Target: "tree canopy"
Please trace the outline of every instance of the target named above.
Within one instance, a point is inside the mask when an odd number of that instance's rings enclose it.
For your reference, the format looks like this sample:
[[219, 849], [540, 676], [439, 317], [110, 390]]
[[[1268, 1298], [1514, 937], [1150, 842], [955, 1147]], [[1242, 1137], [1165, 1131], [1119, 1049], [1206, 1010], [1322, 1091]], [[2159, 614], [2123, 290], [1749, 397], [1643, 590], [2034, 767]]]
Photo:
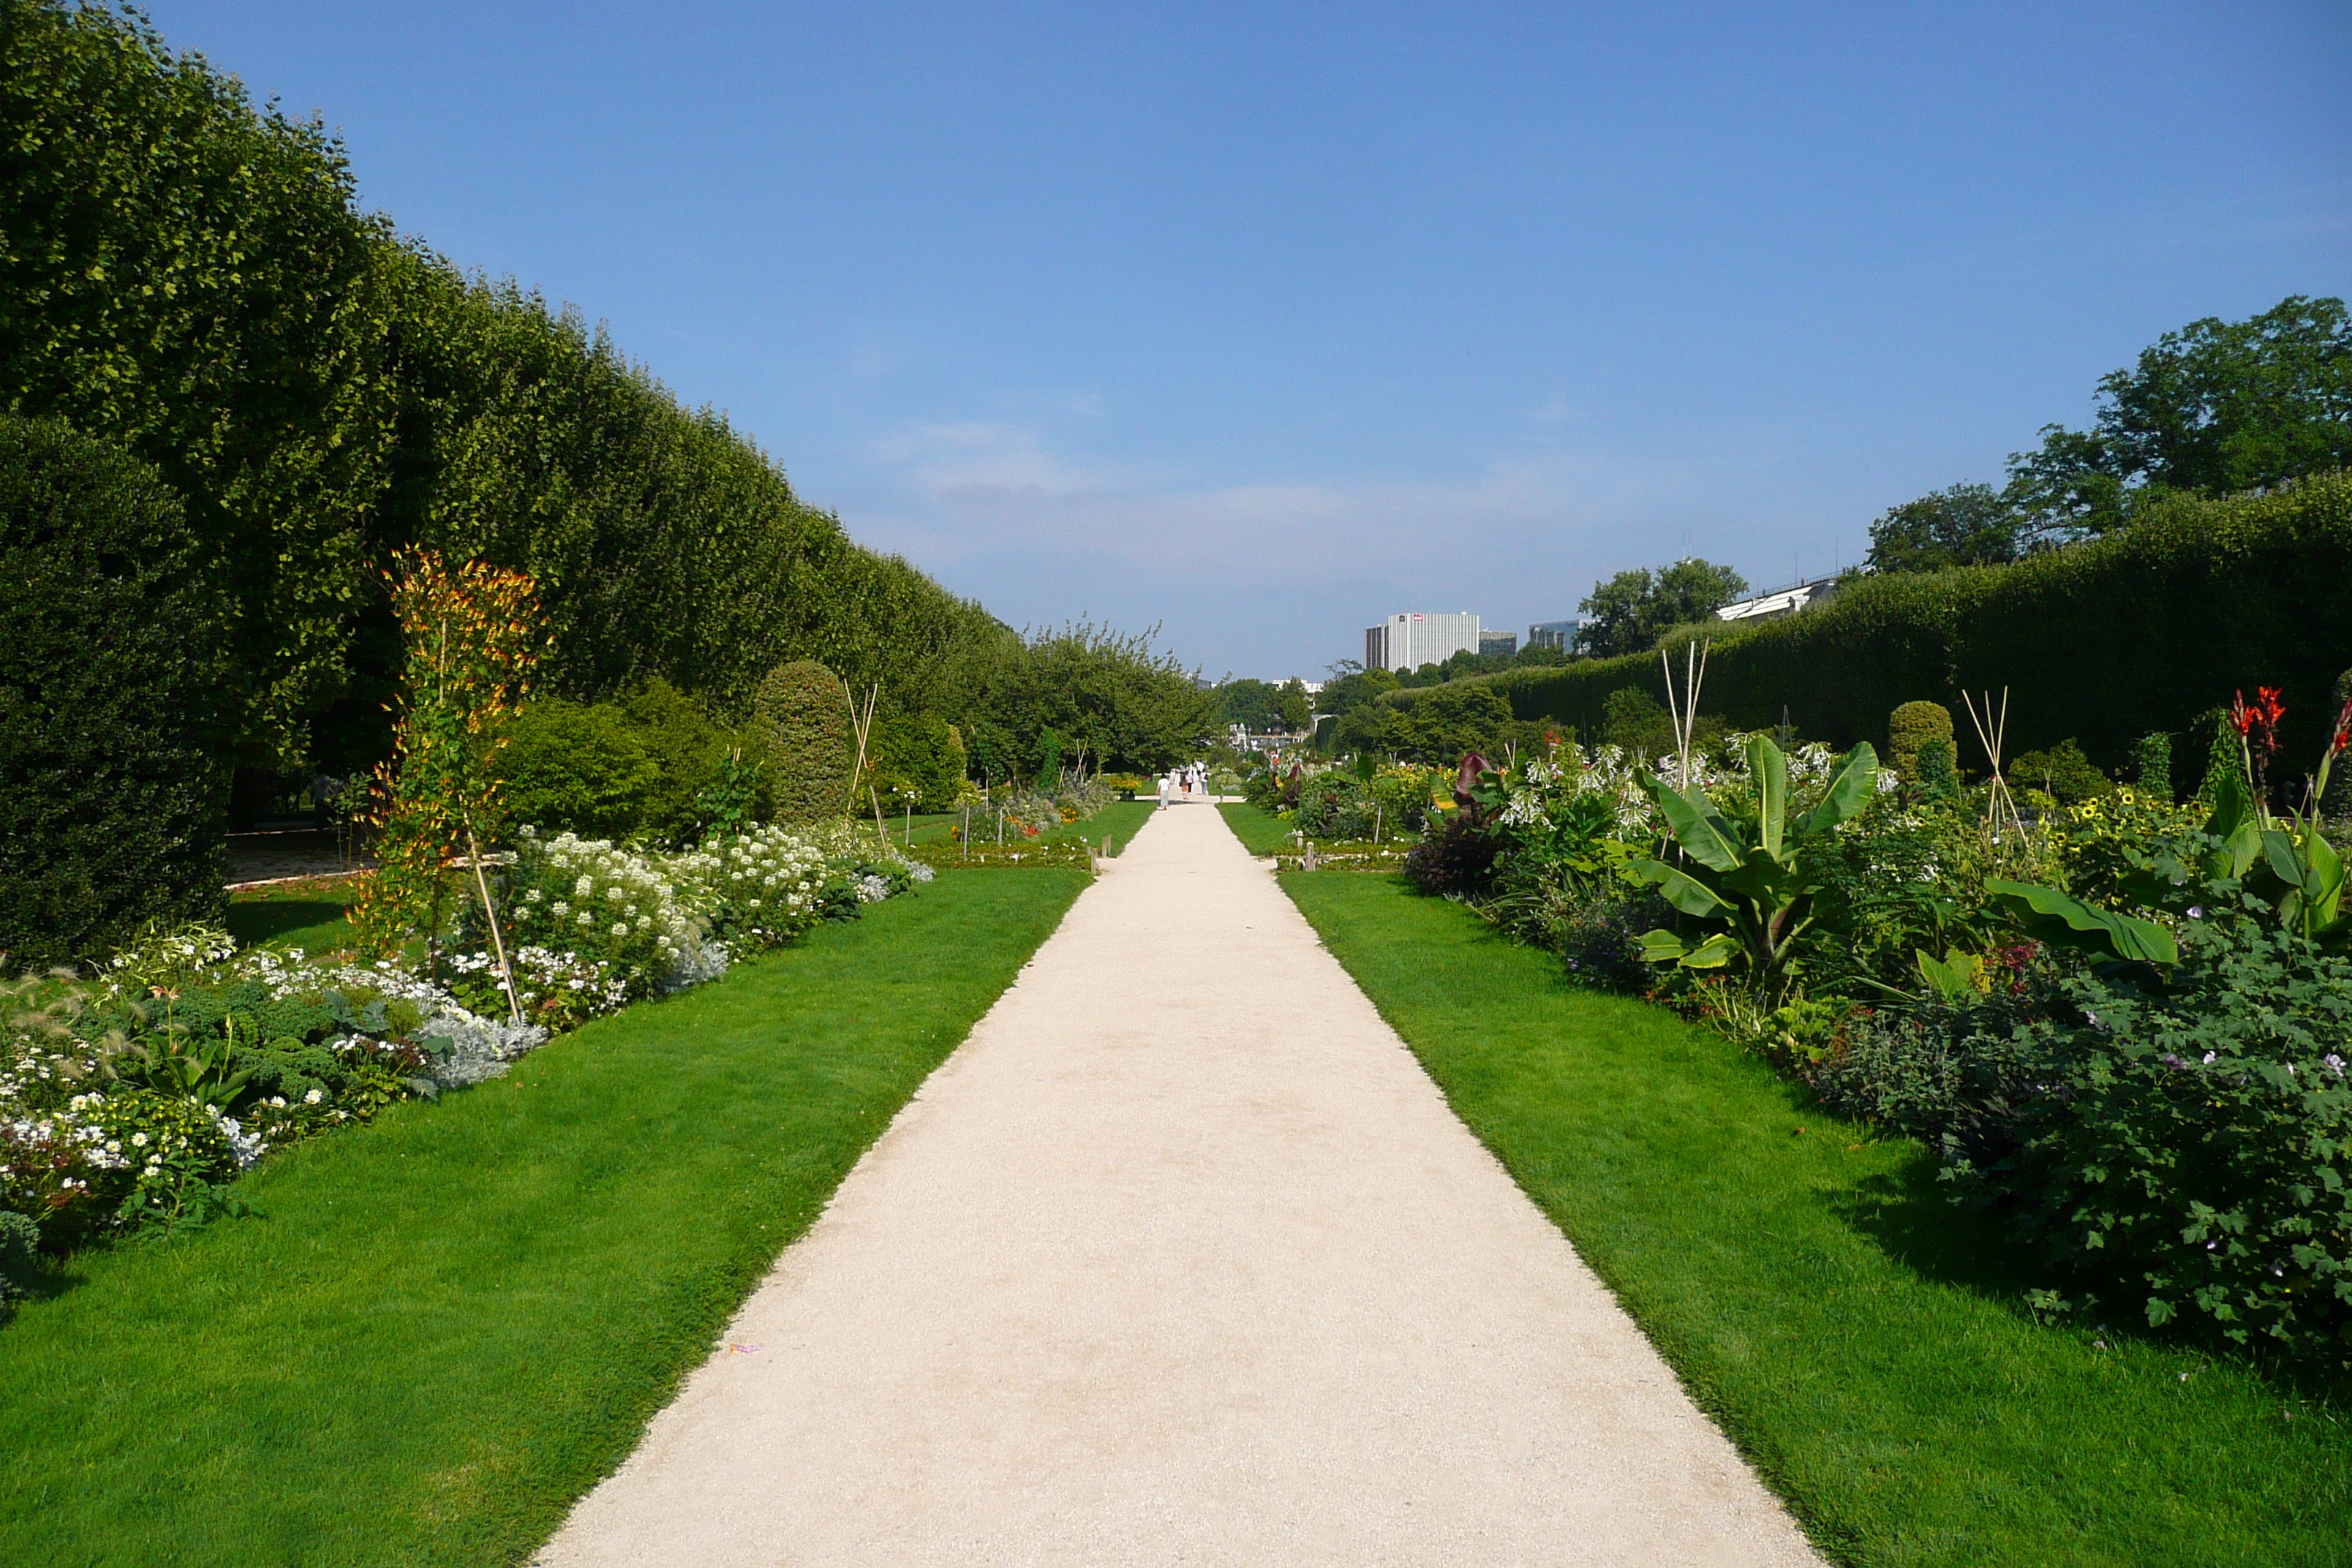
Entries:
[[1296, 733], [1305, 730], [1314, 711], [1314, 705], [1302, 682], [1295, 679], [1279, 684], [1246, 678], [1225, 680], [1217, 689], [1223, 723], [1242, 725], [1253, 733]]
[[1629, 570], [1599, 584], [1578, 608], [1588, 617], [1577, 638], [1579, 652], [1605, 657], [1647, 650], [1671, 628], [1700, 620], [1748, 592], [1748, 582], [1733, 568], [1691, 557], [1662, 568]]
[[1872, 526], [1871, 566], [1878, 571], [1917, 571], [2015, 560], [2029, 551], [2104, 533], [2138, 519], [2164, 495], [2186, 491], [2212, 498], [2261, 489], [2352, 464], [2352, 320], [2342, 299], [2291, 296], [2271, 310], [2235, 323], [2209, 317], [2166, 334], [2126, 366], [2100, 379], [2095, 426], [2086, 432], [2046, 425], [2038, 448], [2011, 455], [2004, 487], [1962, 483], [1892, 509]]
[[2025, 517], [2004, 492], [1983, 483], [1960, 483], [1891, 509], [1871, 526], [1870, 567], [1877, 571], [1930, 571], [1956, 565], [2002, 563], [2018, 558]]
[[1019, 638], [899, 559], [859, 549], [834, 517], [801, 502], [776, 465], [717, 412], [688, 409], [583, 319], [513, 285], [472, 278], [357, 207], [342, 147], [318, 123], [253, 107], [241, 86], [194, 55], [177, 55], [137, 16], [46, 0], [0, 2], [0, 409], [64, 419], [152, 463], [183, 500], [205, 570], [231, 594], [227, 682], [236, 750], [246, 763], [359, 769], [383, 754], [400, 651], [382, 573], [398, 550], [415, 544], [533, 574], [554, 643], [544, 673], [556, 694], [590, 700], [663, 679], [719, 708], [740, 713], [768, 670], [794, 658], [819, 658], [894, 710], [958, 709]]

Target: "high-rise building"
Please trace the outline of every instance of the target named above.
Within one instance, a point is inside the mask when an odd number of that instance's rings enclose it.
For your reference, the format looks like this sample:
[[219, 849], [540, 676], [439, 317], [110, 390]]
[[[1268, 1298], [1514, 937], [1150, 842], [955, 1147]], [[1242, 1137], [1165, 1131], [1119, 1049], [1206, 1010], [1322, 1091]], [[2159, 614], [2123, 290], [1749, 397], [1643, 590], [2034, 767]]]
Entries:
[[1518, 637], [1515, 633], [1481, 631], [1479, 641], [1479, 651], [1482, 657], [1512, 657], [1517, 652]]
[[1529, 626], [1527, 644], [1529, 648], [1545, 648], [1564, 653], [1572, 651], [1576, 637], [1582, 625], [1580, 618], [1567, 619], [1535, 623]]
[[1392, 615], [1382, 624], [1366, 628], [1365, 668], [1394, 670], [1417, 668], [1423, 664], [1442, 662], [1458, 651], [1478, 651], [1480, 643], [1479, 616], [1474, 613], [1406, 613]]

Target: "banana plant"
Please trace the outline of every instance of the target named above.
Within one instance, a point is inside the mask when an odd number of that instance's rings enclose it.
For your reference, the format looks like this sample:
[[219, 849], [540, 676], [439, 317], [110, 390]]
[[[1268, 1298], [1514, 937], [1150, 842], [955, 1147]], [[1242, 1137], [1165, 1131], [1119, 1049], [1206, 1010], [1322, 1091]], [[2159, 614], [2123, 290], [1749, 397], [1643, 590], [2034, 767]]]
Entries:
[[1769, 736], [1758, 735], [1746, 748], [1754, 802], [1727, 807], [1713, 801], [1697, 784], [1673, 789], [1643, 769], [1636, 780], [1658, 806], [1683, 857], [1679, 866], [1656, 858], [1632, 861], [1624, 872], [1635, 883], [1655, 886], [1675, 910], [1716, 928], [1696, 942], [1662, 928], [1643, 936], [1642, 956], [1648, 962], [1704, 970], [1743, 964], [1760, 991], [1769, 989], [1790, 964], [1795, 942], [1814, 920], [1813, 900], [1825, 883], [1814, 862], [1837, 828], [1863, 809], [1874, 795], [1878, 761], [1868, 742], [1859, 743], [1841, 760], [1822, 800], [1792, 821], [1786, 758]]

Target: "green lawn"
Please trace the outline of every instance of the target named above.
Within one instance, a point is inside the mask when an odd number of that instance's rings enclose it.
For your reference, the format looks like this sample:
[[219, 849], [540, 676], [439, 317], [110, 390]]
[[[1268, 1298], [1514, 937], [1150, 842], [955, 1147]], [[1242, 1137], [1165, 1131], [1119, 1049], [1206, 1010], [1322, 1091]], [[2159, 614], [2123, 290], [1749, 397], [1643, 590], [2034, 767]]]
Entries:
[[1876, 1142], [1821, 1112], [1750, 1056], [1652, 1005], [1571, 988], [1548, 955], [1509, 943], [1466, 909], [1413, 896], [1393, 877], [1323, 872], [1284, 876], [1282, 884], [1441, 1086], [1456, 1110], [1562, 1229], [1830, 1555], [1855, 1564], [2341, 1565], [2352, 1562], [2352, 1419], [2247, 1367], [2127, 1332], [2039, 1326], [2020, 1304], [2028, 1283], [1993, 1230], [1942, 1201], [1927, 1155], [1908, 1141]]
[[1285, 847], [1295, 847], [1294, 826], [1252, 805], [1229, 802], [1219, 805], [1217, 808], [1235, 835], [1254, 856], [1269, 856]]
[[[1064, 824], [1045, 831], [1034, 839], [1023, 839], [1017, 828], [1006, 824], [1006, 847], [1040, 847], [1061, 843], [1083, 843], [1094, 846], [1102, 853], [1114, 857], [1134, 837], [1157, 808], [1156, 801], [1113, 802], [1087, 820]], [[996, 820], [992, 813], [984, 815], [975, 809], [972, 819], [974, 845], [994, 845]], [[927, 842], [919, 829], [916, 839], [918, 846]], [[945, 836], [929, 842], [947, 842]]]
[[16, 1565], [491, 1564], [522, 1562], [559, 1523], [571, 1501], [615, 1464], [782, 1247], [806, 1227], [855, 1160], [1013, 976], [1087, 881], [1081, 871], [1015, 876], [951, 875], [678, 997], [630, 1008], [524, 1058], [509, 1077], [286, 1152], [241, 1184], [260, 1217], [222, 1222], [179, 1243], [121, 1247], [76, 1258], [68, 1289], [30, 1303], [0, 1339], [0, 1563]]
[[317, 955], [348, 945], [353, 933], [345, 914], [350, 900], [356, 894], [356, 883], [325, 884], [311, 882], [279, 888], [250, 889], [233, 894], [226, 913], [226, 927], [240, 946], [294, 947]]

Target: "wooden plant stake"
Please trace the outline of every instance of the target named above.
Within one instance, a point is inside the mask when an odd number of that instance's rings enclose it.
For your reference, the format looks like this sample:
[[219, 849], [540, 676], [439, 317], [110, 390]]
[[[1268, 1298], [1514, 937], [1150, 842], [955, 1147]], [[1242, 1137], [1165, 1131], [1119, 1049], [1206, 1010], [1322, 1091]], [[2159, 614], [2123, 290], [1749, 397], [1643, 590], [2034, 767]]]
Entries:
[[491, 937], [501, 979], [509, 1005], [512, 1022], [519, 1027], [524, 1024], [509, 958], [504, 949], [495, 908], [488, 885], [480, 850], [468, 817], [464, 824], [469, 853]]

